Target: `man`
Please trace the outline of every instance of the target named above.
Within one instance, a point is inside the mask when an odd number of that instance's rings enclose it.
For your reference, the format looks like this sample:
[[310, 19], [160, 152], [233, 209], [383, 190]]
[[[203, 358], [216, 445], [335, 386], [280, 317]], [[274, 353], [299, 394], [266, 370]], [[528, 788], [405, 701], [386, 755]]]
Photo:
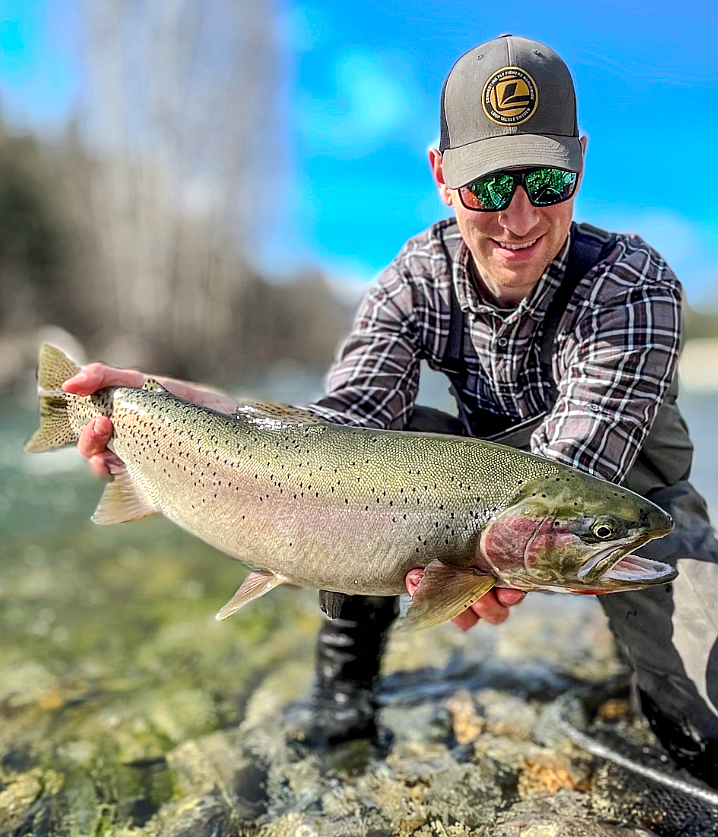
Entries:
[[[468, 51], [454, 64], [441, 93], [441, 144], [428, 155], [440, 196], [455, 214], [411, 239], [366, 295], [350, 335], [329, 375], [327, 396], [311, 408], [330, 420], [371, 426], [470, 433], [520, 447], [627, 486], [646, 495], [674, 515], [676, 531], [644, 548], [644, 554], [679, 566], [675, 584], [599, 598], [635, 671], [643, 709], [654, 729], [677, 760], [714, 785], [718, 783], [718, 628], [714, 592], [718, 587], [718, 550], [703, 501], [687, 481], [693, 450], [675, 403], [681, 293], [679, 283], [661, 256], [637, 236], [616, 235], [572, 222], [573, 201], [581, 179], [586, 140], [578, 135], [573, 84], [565, 63], [547, 46], [522, 38], [505, 35]], [[394, 600], [322, 594], [323, 607], [335, 617], [320, 630], [314, 712], [316, 730], [332, 741], [375, 733], [375, 689], [386, 632], [396, 613]], [[450, 377], [459, 409], [459, 419], [415, 407], [421, 360]], [[481, 599], [455, 620], [465, 630], [481, 618], [498, 625], [522, 594], [502, 589]], [[142, 374], [93, 365], [65, 386], [83, 395], [107, 384], [142, 385]], [[106, 467], [110, 421], [99, 419], [83, 433], [79, 447], [100, 471]], [[229, 412], [235, 406], [229, 398], [170, 381], [171, 392]], [[414, 590], [422, 571], [407, 575], [407, 589]]]

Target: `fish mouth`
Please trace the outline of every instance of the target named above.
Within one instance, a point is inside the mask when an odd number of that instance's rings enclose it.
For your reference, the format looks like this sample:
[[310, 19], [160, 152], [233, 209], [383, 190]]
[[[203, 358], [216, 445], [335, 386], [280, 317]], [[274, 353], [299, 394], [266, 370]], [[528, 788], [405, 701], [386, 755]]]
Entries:
[[614, 582], [619, 584], [640, 585], [668, 582], [677, 576], [677, 571], [667, 564], [630, 553], [630, 548], [638, 548], [644, 541], [628, 545], [611, 546], [595, 554], [577, 573], [577, 577], [580, 581], [588, 583]]
[[667, 582], [673, 580], [677, 575], [677, 571], [668, 564], [632, 554], [625, 554], [601, 577], [605, 580], [616, 581], [623, 583], [635, 583], [642, 584]]

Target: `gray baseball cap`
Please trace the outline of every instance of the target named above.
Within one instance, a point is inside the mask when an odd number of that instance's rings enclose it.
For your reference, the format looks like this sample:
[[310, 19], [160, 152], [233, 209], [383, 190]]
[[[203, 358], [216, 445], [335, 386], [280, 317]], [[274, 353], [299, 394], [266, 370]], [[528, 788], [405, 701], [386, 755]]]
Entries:
[[450, 188], [457, 188], [487, 173], [512, 166], [552, 166], [573, 171], [582, 171], [583, 160], [578, 131], [574, 85], [568, 67], [555, 52], [541, 43], [521, 37], [503, 35], [469, 50], [456, 61], [444, 84], [441, 97], [441, 134], [439, 148], [442, 154], [444, 180]]

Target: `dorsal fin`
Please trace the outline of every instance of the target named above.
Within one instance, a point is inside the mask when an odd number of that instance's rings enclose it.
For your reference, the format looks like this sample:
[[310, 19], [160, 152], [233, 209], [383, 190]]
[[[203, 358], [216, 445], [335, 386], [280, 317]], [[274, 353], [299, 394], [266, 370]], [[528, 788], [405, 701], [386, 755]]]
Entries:
[[238, 418], [243, 418], [251, 422], [264, 425], [277, 423], [284, 424], [306, 425], [329, 424], [325, 420], [307, 410], [292, 406], [261, 400], [248, 400], [239, 404], [235, 413]]

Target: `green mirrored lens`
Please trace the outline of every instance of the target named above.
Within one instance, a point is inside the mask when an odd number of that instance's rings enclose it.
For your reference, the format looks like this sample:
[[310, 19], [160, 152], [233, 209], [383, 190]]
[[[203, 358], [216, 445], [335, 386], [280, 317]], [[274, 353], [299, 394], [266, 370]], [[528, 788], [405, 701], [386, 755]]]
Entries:
[[573, 193], [578, 177], [577, 173], [554, 168], [540, 168], [526, 174], [525, 179], [525, 187], [531, 203], [536, 206], [548, 206], [568, 199]]
[[482, 177], [459, 189], [462, 204], [467, 208], [482, 211], [501, 211], [506, 209], [510, 204], [518, 184], [523, 184], [531, 204], [538, 207], [554, 205], [570, 198], [575, 190], [578, 177], [578, 173], [550, 167], [543, 167], [525, 171], [498, 171]]
[[471, 194], [476, 204], [473, 208], [491, 211], [499, 211], [506, 208], [510, 203], [515, 187], [515, 178], [508, 173], [500, 172], [495, 174], [491, 174], [477, 180], [465, 187]]

